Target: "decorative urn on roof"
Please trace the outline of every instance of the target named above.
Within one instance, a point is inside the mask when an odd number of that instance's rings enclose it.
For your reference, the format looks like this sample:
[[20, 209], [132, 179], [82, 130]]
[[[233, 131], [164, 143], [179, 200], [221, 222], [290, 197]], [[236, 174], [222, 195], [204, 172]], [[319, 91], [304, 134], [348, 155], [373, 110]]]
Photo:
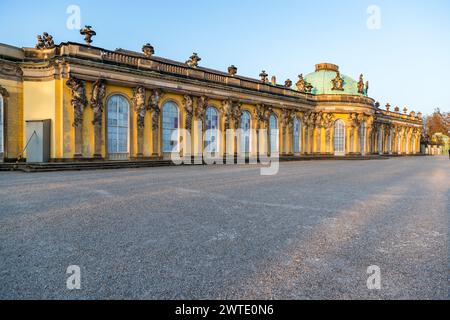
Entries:
[[81, 35], [85, 36], [84, 41], [85, 39], [86, 44], [90, 46], [93, 41], [92, 38], [94, 36], [96, 36], [96, 32], [93, 30], [91, 26], [85, 26], [85, 28], [81, 29], [80, 32]]
[[291, 88], [293, 83], [292, 82], [290, 79], [287, 79], [285, 82], [285, 87], [287, 88]]
[[235, 76], [237, 74], [238, 68], [236, 66], [232, 65], [229, 67], [228, 68], [228, 72], [231, 76]]
[[260, 78], [262, 82], [266, 83], [267, 81], [268, 83], [268, 75], [264, 69], [259, 75]]

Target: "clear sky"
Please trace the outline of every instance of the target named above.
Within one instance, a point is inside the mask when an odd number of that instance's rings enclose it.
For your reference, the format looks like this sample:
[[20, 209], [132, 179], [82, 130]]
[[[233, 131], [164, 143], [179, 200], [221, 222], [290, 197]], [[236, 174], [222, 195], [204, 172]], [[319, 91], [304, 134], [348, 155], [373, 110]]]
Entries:
[[[357, 78], [361, 72], [370, 83], [369, 95], [384, 105], [386, 102], [430, 114], [437, 107], [450, 112], [450, 1], [446, 0], [342, 0], [338, 1], [322, 0], [309, 1], [297, 0], [158, 0], [108, 0], [50, 0], [30, 1], [0, 0], [0, 42], [21, 47], [35, 46], [36, 35], [46, 31], [53, 35], [57, 43], [67, 41], [83, 42], [83, 38], [77, 30], [70, 30], [67, 26], [67, 8], [71, 5], [79, 6], [81, 14], [81, 25], [92, 25], [98, 36], [94, 38], [93, 45], [110, 49], [122, 48], [139, 51], [144, 43], [149, 42], [155, 47], [156, 55], [184, 62], [194, 51], [200, 54], [202, 66], [226, 71], [229, 65], [234, 64], [239, 68], [238, 74], [257, 78], [262, 68], [272, 75], [276, 75], [279, 83], [289, 78], [295, 82], [298, 74], [313, 72], [315, 63], [328, 62], [338, 64], [344, 74]], [[376, 5], [381, 11], [380, 19], [366, 12], [371, 5]], [[375, 22], [381, 29], [369, 28], [367, 23], [369, 19]]]

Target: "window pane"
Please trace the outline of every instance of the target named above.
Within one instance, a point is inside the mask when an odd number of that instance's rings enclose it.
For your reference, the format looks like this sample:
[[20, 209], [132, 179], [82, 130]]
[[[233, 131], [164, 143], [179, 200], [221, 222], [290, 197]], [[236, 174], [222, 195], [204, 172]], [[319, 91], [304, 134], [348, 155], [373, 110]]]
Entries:
[[178, 141], [171, 141], [173, 133], [178, 129], [179, 119], [178, 108], [176, 104], [172, 102], [166, 102], [163, 107], [163, 117], [162, 121], [163, 129], [163, 152], [168, 153], [173, 152], [174, 148], [178, 149]]
[[251, 117], [249, 112], [245, 110], [242, 114], [241, 119], [241, 126], [242, 132], [241, 130], [240, 149], [241, 153], [250, 153], [250, 137], [251, 121]]
[[278, 144], [278, 137], [279, 135], [278, 130], [278, 126], [277, 119], [275, 115], [271, 115], [270, 118], [270, 138], [271, 152], [277, 152], [279, 151]]
[[111, 154], [124, 153], [128, 153], [129, 111], [129, 104], [127, 100], [123, 97], [119, 95], [114, 95], [108, 100], [107, 111], [107, 127], [108, 139], [108, 152]]
[[219, 125], [218, 118], [218, 114], [217, 110], [213, 107], [208, 107], [206, 113], [206, 117], [205, 128], [206, 132], [205, 137], [205, 147], [207, 152], [213, 153], [218, 152], [218, 131]]

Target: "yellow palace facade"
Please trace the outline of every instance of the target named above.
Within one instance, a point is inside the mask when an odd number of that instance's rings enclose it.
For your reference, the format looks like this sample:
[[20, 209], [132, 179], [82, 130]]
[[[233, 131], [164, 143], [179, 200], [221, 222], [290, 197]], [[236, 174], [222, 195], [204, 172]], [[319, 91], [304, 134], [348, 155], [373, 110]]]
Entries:
[[[362, 76], [355, 80], [341, 73], [338, 66], [327, 63], [318, 64], [313, 72], [304, 76], [300, 75], [296, 81], [286, 80], [282, 85], [264, 71], [255, 79], [239, 76], [236, 66], [230, 66], [226, 72], [213, 70], [200, 66], [200, 57], [195, 53], [185, 62], [178, 62], [155, 56], [153, 48], [148, 44], [143, 47], [142, 53], [120, 49], [112, 51], [92, 46], [88, 31], [87, 44], [63, 43], [56, 45], [48, 34], [39, 37], [37, 48], [18, 48], [0, 44], [0, 161], [14, 161], [27, 158], [27, 145], [33, 138], [27, 130], [27, 122], [50, 120], [50, 160], [55, 161], [102, 159], [106, 160], [149, 159], [168, 157], [177, 143], [195, 155], [207, 146], [220, 155], [241, 152], [252, 158], [262, 153], [278, 153], [282, 156], [362, 156], [375, 154], [410, 155], [419, 153], [422, 128], [422, 116], [406, 109], [392, 108], [388, 105], [383, 109], [368, 95], [369, 85]], [[230, 150], [226, 148], [226, 129], [241, 129], [241, 133]], [[180, 134], [177, 141], [173, 141], [173, 133], [185, 128], [187, 133]], [[268, 133], [261, 138], [259, 131]]]

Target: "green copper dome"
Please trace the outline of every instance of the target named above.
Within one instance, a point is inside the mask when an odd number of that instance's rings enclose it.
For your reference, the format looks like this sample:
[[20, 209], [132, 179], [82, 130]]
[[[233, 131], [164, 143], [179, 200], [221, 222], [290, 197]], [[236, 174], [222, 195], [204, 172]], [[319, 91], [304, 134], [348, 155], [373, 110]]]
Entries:
[[[364, 86], [364, 94], [358, 93], [358, 81], [355, 80], [348, 76], [344, 75], [339, 72], [339, 66], [327, 63], [324, 63], [316, 65], [316, 71], [305, 76], [305, 80], [313, 86], [311, 93], [315, 95], [320, 95], [324, 94], [329, 95], [346, 95], [367, 96], [367, 92], [366, 83]], [[333, 89], [334, 87], [333, 81], [340, 78], [342, 82], [342, 86], [337, 85], [337, 89]]]

